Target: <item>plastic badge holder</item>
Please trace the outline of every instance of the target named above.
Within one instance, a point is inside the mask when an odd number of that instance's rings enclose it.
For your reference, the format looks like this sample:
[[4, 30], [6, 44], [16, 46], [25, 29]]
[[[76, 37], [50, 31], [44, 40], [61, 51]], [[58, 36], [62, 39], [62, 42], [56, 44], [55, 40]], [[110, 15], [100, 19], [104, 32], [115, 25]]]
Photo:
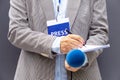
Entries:
[[76, 67], [74, 68], [81, 67], [84, 63], [86, 58], [86, 54], [82, 51], [77, 49], [72, 49], [74, 50], [69, 51], [67, 55], [66, 56], [66, 60], [68, 64], [72, 67]]

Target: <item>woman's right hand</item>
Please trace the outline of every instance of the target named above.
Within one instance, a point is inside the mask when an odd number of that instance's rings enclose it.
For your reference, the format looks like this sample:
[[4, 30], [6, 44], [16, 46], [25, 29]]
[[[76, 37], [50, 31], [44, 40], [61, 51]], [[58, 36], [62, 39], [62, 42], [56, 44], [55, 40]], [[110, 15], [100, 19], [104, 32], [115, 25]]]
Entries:
[[61, 41], [60, 42], [60, 49], [61, 53], [66, 54], [71, 50], [75, 48], [81, 48], [83, 46], [84, 42], [83, 38], [81, 36], [73, 34], [69, 34], [69, 35], [62, 37]]

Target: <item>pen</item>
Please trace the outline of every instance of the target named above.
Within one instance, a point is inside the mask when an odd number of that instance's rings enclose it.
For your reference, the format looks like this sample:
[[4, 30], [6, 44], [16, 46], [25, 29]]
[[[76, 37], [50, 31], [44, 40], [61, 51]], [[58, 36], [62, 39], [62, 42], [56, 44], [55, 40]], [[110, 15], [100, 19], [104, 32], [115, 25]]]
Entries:
[[68, 30], [65, 31], [69, 33], [67, 34], [71, 34], [73, 33]]

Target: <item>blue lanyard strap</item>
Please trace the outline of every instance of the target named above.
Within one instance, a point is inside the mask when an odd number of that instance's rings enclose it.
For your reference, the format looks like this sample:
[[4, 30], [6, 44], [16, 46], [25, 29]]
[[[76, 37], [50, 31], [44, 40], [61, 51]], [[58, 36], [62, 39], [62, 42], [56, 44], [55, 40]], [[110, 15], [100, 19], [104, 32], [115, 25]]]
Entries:
[[58, 1], [57, 10], [56, 21], [58, 16], [58, 15], [60, 11], [60, 8], [61, 0], [56, 0]]
[[59, 5], [61, 2], [61, 0], [59, 0]]
[[59, 13], [60, 3], [61, 5], [61, 0], [59, 0], [59, 5], [57, 6], [57, 10]]

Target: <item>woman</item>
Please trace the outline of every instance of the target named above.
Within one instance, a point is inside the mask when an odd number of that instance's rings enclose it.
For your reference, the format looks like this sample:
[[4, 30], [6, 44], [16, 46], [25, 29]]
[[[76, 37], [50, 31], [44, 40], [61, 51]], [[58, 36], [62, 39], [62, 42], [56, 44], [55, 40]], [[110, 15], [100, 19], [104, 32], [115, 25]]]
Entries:
[[[55, 72], [55, 66], [56, 54], [52, 53], [53, 52], [57, 52], [52, 48], [56, 45], [54, 45], [58, 39], [59, 48], [60, 52], [64, 54], [67, 54], [67, 52], [74, 48], [82, 47], [85, 41], [86, 44], [101, 45], [106, 44], [108, 40], [108, 26], [106, 8], [106, 0], [71, 0], [61, 1], [62, 6], [54, 2], [59, 0], [10, 0], [10, 9], [9, 14], [10, 20], [8, 38], [11, 43], [17, 47], [22, 49], [21, 52], [19, 59], [17, 68], [14, 80], [54, 80]], [[78, 69], [69, 67], [66, 66], [68, 80], [101, 80], [101, 76], [99, 70], [96, 58], [102, 53], [102, 50], [97, 50], [99, 51], [94, 51], [89, 53], [85, 53], [87, 54], [88, 61], [88, 65], [84, 67]], [[59, 37], [48, 35], [47, 24], [47, 20], [52, 20], [59, 16], [56, 11], [60, 11], [58, 9], [61, 7], [60, 12], [62, 8], [63, 10], [64, 8], [63, 13], [64, 17], [61, 18], [66, 18], [68, 17], [70, 21], [70, 29], [73, 34], [62, 37], [59, 38]], [[54, 5], [56, 4], [57, 6]]]

